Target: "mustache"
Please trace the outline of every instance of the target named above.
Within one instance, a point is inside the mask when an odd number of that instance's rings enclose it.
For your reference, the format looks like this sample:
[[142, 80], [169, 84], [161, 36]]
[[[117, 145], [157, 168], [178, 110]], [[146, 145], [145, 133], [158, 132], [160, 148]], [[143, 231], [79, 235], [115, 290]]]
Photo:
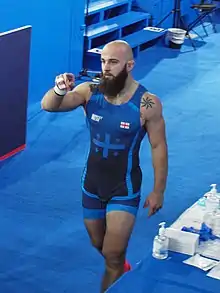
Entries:
[[108, 77], [109, 76], [114, 77], [114, 75], [110, 73], [106, 72], [108, 73], [101, 73], [101, 77], [103, 78], [107, 76]]

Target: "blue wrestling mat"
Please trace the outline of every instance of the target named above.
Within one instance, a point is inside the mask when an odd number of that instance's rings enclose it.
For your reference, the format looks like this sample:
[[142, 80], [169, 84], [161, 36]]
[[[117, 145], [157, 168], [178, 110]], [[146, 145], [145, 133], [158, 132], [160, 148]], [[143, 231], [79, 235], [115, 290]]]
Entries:
[[133, 292], [142, 293], [171, 293], [169, 292], [178, 293], [220, 293], [220, 281], [206, 276], [207, 273], [195, 267], [190, 266], [183, 263], [184, 260], [191, 256], [188, 256], [176, 253], [170, 253], [168, 260], [159, 260], [155, 259], [150, 255], [146, 258], [132, 271], [123, 276], [119, 281], [106, 292], [111, 293], [135, 293]]

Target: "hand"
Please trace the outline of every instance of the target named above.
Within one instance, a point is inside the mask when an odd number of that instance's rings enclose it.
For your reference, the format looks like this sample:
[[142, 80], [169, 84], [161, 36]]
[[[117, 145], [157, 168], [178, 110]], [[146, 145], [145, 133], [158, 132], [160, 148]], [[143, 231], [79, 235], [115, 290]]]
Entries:
[[57, 94], [64, 95], [68, 92], [66, 91], [72, 90], [75, 84], [75, 78], [73, 74], [71, 73], [63, 73], [65, 74], [58, 75], [55, 79], [55, 87], [54, 89]]
[[163, 204], [164, 197], [163, 193], [161, 193], [153, 191], [153, 192], [150, 193], [145, 202], [143, 207], [146, 208], [148, 207], [149, 209], [148, 215], [149, 217], [156, 213], [157, 212], [162, 208]]

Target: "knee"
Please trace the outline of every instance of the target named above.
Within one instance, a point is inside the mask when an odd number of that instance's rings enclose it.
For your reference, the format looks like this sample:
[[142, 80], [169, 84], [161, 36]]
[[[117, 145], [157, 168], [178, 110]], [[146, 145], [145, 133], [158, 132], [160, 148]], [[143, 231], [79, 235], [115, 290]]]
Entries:
[[110, 248], [111, 249], [107, 249], [104, 247], [103, 246], [102, 253], [105, 259], [106, 264], [109, 268], [114, 269], [122, 268], [124, 265], [126, 252], [123, 250], [118, 249], [114, 249]]

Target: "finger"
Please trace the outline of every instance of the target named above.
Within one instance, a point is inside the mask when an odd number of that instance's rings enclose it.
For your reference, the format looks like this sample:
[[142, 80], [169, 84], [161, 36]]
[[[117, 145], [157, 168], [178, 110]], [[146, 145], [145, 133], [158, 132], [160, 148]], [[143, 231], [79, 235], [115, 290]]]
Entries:
[[69, 83], [70, 83], [67, 73], [64, 73], [63, 76], [65, 83], [67, 88], [69, 88]]
[[68, 88], [72, 88], [73, 87], [75, 82], [75, 78], [73, 74], [69, 73], [66, 73], [64, 74], [65, 82]]
[[75, 85], [75, 77], [73, 77], [70, 82], [70, 88], [72, 89]]
[[149, 200], [146, 200], [144, 203], [143, 208], [147, 208], [149, 205]]
[[69, 80], [73, 80], [74, 78], [74, 74], [70, 73], [65, 73], [67, 77]]
[[72, 83], [75, 79], [74, 75], [70, 73], [64, 73], [64, 77], [66, 82], [68, 83]]
[[149, 217], [153, 215], [159, 211], [159, 209], [155, 206], [154, 206], [150, 208], [149, 213]]
[[155, 207], [155, 213], [158, 213], [160, 211], [161, 207], [157, 207], [156, 209]]
[[155, 210], [154, 212], [154, 207], [150, 206], [149, 209], [148, 213], [148, 217], [150, 217], [154, 214]]

